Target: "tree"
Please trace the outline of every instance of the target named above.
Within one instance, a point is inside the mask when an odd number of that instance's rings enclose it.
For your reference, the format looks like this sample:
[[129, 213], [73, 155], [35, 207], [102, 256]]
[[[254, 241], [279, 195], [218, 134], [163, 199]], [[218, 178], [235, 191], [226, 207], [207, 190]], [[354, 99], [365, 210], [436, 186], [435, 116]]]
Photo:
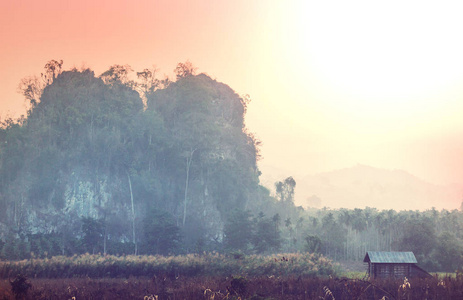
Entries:
[[322, 220], [321, 229], [321, 233], [320, 237], [323, 242], [323, 253], [330, 256], [334, 257], [343, 253], [344, 242], [346, 241], [346, 231], [336, 220], [333, 213], [329, 212], [327, 215], [323, 216]]
[[28, 102], [29, 102], [30, 108], [31, 109], [33, 109], [37, 104], [40, 100], [43, 90], [43, 86], [37, 76], [29, 76], [22, 79], [21, 80], [18, 86], [18, 92], [23, 95]]
[[293, 204], [294, 200], [294, 195], [296, 183], [296, 181], [291, 176], [286, 178], [283, 182], [280, 181], [275, 183], [276, 192], [279, 199], [282, 203], [288, 203]]
[[176, 75], [177, 80], [190, 76], [195, 75], [197, 68], [193, 66], [193, 64], [188, 60], [184, 63], [178, 63], [176, 68], [175, 68], [174, 72]]
[[85, 250], [86, 251], [93, 254], [97, 253], [98, 250], [101, 251], [103, 242], [104, 232], [104, 226], [101, 220], [97, 220], [89, 217], [84, 217], [81, 219], [82, 223], [82, 244]]
[[128, 171], [126, 171], [127, 176], [128, 180], [131, 204], [131, 209], [132, 229], [132, 241], [135, 247], [134, 250], [134, 255], [137, 255], [138, 249], [136, 233], [135, 218], [136, 220], [135, 209], [134, 200], [132, 187], [132, 183], [130, 175]]
[[427, 265], [430, 261], [430, 255], [433, 250], [436, 246], [436, 238], [435, 229], [429, 220], [425, 218], [411, 218], [406, 221], [402, 228], [403, 234], [399, 240], [396, 246], [397, 250], [402, 251], [412, 251], [415, 255], [420, 263]]
[[320, 253], [321, 249], [322, 243], [321, 239], [318, 236], [314, 235], [306, 235], [304, 239], [305, 239], [305, 241], [304, 250], [310, 253]]
[[281, 240], [280, 231], [276, 222], [276, 218], [267, 218], [261, 213], [255, 221], [255, 232], [252, 240], [254, 249], [256, 253], [274, 253], [280, 250], [281, 244]]
[[154, 209], [150, 209], [145, 215], [143, 221], [143, 252], [149, 254], [155, 254], [166, 255], [178, 253], [181, 241], [180, 229], [176, 225], [172, 215], [165, 211]]
[[253, 223], [251, 218], [251, 214], [249, 211], [245, 211], [238, 209], [236, 209], [231, 212], [228, 219], [225, 223], [224, 228], [224, 242], [225, 248], [229, 251], [236, 251], [238, 250], [247, 253], [250, 251], [250, 248], [253, 237]]
[[144, 100], [144, 104], [147, 105], [147, 96], [152, 93], [156, 90], [161, 86], [161, 82], [160, 80], [156, 78], [156, 74], [157, 70], [155, 67], [151, 70], [146, 68], [142, 71], [141, 72], [137, 72], [137, 78], [142, 81], [136, 84], [136, 85], [141, 94], [141, 96]]
[[44, 82], [47, 86], [53, 83], [53, 82], [61, 72], [62, 67], [63, 63], [63, 60], [58, 60], [60, 61], [54, 60], [50, 60], [52, 61], [47, 62], [44, 68], [44, 73], [41, 73], [42, 78]]
[[455, 234], [445, 231], [437, 238], [437, 242], [435, 250], [432, 256], [433, 257], [432, 261], [437, 262], [439, 271], [450, 272], [454, 272], [457, 270], [461, 270], [463, 266], [463, 246], [461, 241], [456, 238]]
[[117, 65], [117, 64], [112, 66], [106, 71], [101, 74], [100, 77], [105, 83], [105, 84], [112, 85], [116, 83], [122, 84], [123, 85], [132, 86], [133, 82], [129, 80], [128, 75], [134, 70], [128, 65]]

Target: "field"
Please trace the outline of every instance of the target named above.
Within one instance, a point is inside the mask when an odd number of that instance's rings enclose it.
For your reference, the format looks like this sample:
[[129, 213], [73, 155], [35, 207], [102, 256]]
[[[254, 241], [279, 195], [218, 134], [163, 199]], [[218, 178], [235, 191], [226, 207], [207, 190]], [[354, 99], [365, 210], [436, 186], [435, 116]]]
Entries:
[[[237, 299], [362, 299], [463, 299], [463, 279], [454, 277], [435, 278], [424, 280], [410, 280], [409, 288], [398, 289], [403, 286], [403, 281], [389, 280], [371, 282], [360, 280], [352, 280], [344, 278], [302, 277], [221, 277], [186, 277], [170, 278], [162, 276], [154, 276], [150, 278], [104, 278], [100, 279], [82, 278], [52, 279], [31, 279], [27, 281], [31, 285], [24, 297], [19, 299], [140, 299], [204, 299], [208, 300]], [[0, 283], [0, 299], [16, 299], [8, 281], [3, 279]]]
[[16, 262], [0, 262], [0, 274], [4, 279], [0, 281], [0, 299], [123, 299], [204, 299], [208, 300], [235, 299], [390, 299], [463, 299], [463, 276], [459, 274], [452, 276], [437, 275], [428, 279], [392, 280], [367, 281], [363, 279], [342, 277], [343, 273], [332, 262], [321, 256], [306, 254], [290, 254], [271, 256], [225, 256], [216, 254], [171, 257], [107, 257], [88, 255], [72, 257], [58, 257], [40, 260], [36, 259]]
[[193, 254], [178, 256], [127, 256], [76, 255], [71, 257], [61, 256], [56, 256], [49, 259], [31, 259], [19, 261], [12, 261], [0, 262], [0, 278], [7, 278], [18, 274], [22, 274], [30, 278], [71, 278], [75, 277], [104, 278], [127, 278], [131, 276], [142, 277], [150, 277], [156, 274], [161, 274], [170, 277], [229, 276], [235, 275], [250, 276], [287, 276], [295, 274], [299, 276], [325, 276], [334, 275], [338, 272], [337, 267], [332, 261], [319, 254], [281, 254], [269, 256], [257, 255], [245, 256], [239, 253], [227, 255], [215, 253], [202, 254], [204, 255]]

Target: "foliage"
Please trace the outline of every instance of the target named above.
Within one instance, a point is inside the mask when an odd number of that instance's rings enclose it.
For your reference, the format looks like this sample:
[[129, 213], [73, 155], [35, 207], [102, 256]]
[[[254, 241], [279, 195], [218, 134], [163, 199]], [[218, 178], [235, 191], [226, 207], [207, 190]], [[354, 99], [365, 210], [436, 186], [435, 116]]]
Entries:
[[317, 236], [311, 235], [307, 235], [305, 238], [305, 243], [306, 241], [305, 247], [306, 251], [307, 251], [311, 253], [320, 253], [322, 243], [321, 239]]
[[456, 238], [455, 234], [445, 231], [437, 239], [437, 244], [435, 249], [435, 253], [432, 257], [438, 265], [437, 269], [448, 272], [453, 272], [457, 271], [459, 267], [463, 266], [463, 246], [461, 240]]
[[174, 73], [176, 74], [177, 80], [185, 77], [195, 75], [197, 67], [196, 69], [191, 62], [187, 60], [185, 63], [178, 63], [177, 67], [175, 68]]
[[113, 65], [106, 71], [100, 75], [100, 77], [105, 83], [110, 85], [117, 84], [133, 84], [129, 81], [128, 77], [129, 73], [133, 71], [131, 67], [128, 65]]
[[291, 176], [287, 178], [282, 182], [280, 181], [275, 183], [276, 192], [280, 201], [282, 202], [286, 202], [293, 203], [294, 201], [294, 196], [296, 184], [296, 182]]
[[239, 296], [244, 296], [246, 292], [248, 284], [248, 280], [244, 277], [240, 276], [236, 276], [238, 277], [233, 277], [230, 284], [232, 286], [231, 287], [230, 291]]
[[271, 218], [266, 218], [262, 213], [254, 220], [255, 226], [254, 225], [255, 231], [252, 238], [253, 248], [256, 253], [276, 253], [280, 250], [281, 246], [281, 237], [279, 227], [279, 223], [275, 217]]
[[436, 238], [435, 235], [435, 230], [430, 221], [424, 218], [416, 219], [415, 218], [406, 221], [403, 227], [403, 234], [401, 238], [397, 243], [398, 250], [405, 251], [410, 251], [414, 252], [418, 260], [422, 262], [429, 256], [431, 252], [435, 247]]
[[224, 230], [224, 241], [225, 247], [228, 251], [239, 250], [246, 252], [249, 252], [252, 239], [253, 235], [253, 225], [250, 212], [236, 209], [230, 214], [228, 221], [225, 223]]
[[463, 263], [461, 259], [463, 255], [463, 241], [462, 237], [463, 219], [463, 212], [456, 210], [450, 211], [446, 210], [438, 211], [434, 209], [421, 212], [417, 211], [398, 211], [390, 210], [380, 211], [368, 207], [364, 209], [314, 209], [306, 211], [306, 220], [304, 226], [304, 236], [320, 237], [320, 250], [325, 256], [347, 261], [362, 261], [367, 251], [413, 251], [418, 261], [418, 265], [429, 271], [453, 271], [463, 268]]
[[18, 274], [13, 280], [14, 281], [10, 281], [11, 287], [11, 289], [15, 297], [15, 299], [19, 299], [22, 297], [26, 296], [31, 286], [30, 282], [28, 282], [27, 278], [23, 275], [22, 274]]
[[85, 250], [90, 253], [95, 254], [102, 251], [102, 244], [104, 236], [104, 225], [101, 220], [97, 220], [87, 217], [82, 217], [82, 243]]
[[259, 141], [244, 127], [244, 116], [249, 97], [242, 99], [229, 87], [212, 79], [205, 74], [195, 75], [196, 68], [189, 62], [179, 64], [176, 69], [177, 81], [156, 79], [156, 70], [145, 69], [137, 74], [137, 82], [132, 79], [132, 68], [127, 65], [114, 65], [97, 77], [91, 69], [62, 71], [63, 61], [50, 60], [45, 66], [42, 83], [35, 77], [28, 77], [21, 82], [19, 89], [31, 106], [27, 116], [17, 120], [4, 120], [0, 129], [0, 203], [4, 209], [0, 213], [0, 233], [6, 243], [2, 248], [2, 257], [8, 259], [21, 259], [29, 257], [32, 250], [37, 257], [65, 254], [98, 253], [128, 254], [139, 251], [162, 254], [220, 249], [225, 222], [233, 208], [242, 209], [251, 202], [259, 186], [257, 165]]
[[143, 241], [144, 245], [143, 253], [150, 254], [168, 255], [174, 253], [178, 253], [181, 241], [180, 231], [179, 227], [176, 226], [174, 218], [168, 212], [152, 209], [144, 216], [143, 227], [143, 231], [144, 237]]

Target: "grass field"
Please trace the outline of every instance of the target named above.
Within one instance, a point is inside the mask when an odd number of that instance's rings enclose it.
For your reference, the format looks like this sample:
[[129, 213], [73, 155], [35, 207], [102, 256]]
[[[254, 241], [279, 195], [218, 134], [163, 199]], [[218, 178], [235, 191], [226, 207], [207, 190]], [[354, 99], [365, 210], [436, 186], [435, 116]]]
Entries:
[[47, 259], [33, 259], [18, 261], [12, 261], [0, 262], [0, 278], [7, 278], [19, 273], [32, 278], [66, 278], [79, 277], [102, 278], [106, 277], [115, 278], [134, 276], [141, 277], [150, 277], [154, 274], [166, 274], [170, 277], [186, 276], [190, 277], [199, 276], [230, 276], [236, 274], [247, 276], [288, 276], [294, 274], [301, 276], [334, 276], [339, 272], [338, 265], [321, 255], [316, 254], [300, 253], [281, 254], [269, 256], [257, 255], [244, 256], [240, 255], [225, 255], [213, 253], [204, 255], [162, 256], [118, 256], [84, 255], [68, 257], [58, 256]]
[[[292, 276], [276, 277], [272, 276], [244, 277], [239, 276], [231, 277], [184, 277], [170, 278], [159, 275], [149, 278], [145, 277], [113, 278], [101, 278], [27, 279], [28, 287], [23, 294], [17, 294], [19, 299], [32, 299], [36, 300], [47, 299], [147, 299], [189, 299], [193, 300], [198, 299], [216, 300], [229, 299], [295, 299], [396, 299], [463, 299], [463, 278], [452, 277], [423, 279], [411, 279], [408, 286], [403, 289], [404, 284], [403, 280], [384, 280], [372, 282], [356, 279], [321, 277], [298, 277]], [[15, 299], [9, 280], [0, 280], [0, 300], [7, 299]]]
[[343, 272], [338, 265], [319, 255], [301, 254], [284, 254], [272, 256], [228, 256], [215, 254], [172, 257], [154, 257], [138, 256], [120, 257], [87, 255], [72, 257], [58, 257], [40, 260], [34, 259], [25, 261], [0, 263], [0, 274], [4, 279], [0, 281], [0, 300], [9, 299], [76, 299], [141, 299], [145, 300], [184, 299], [228, 300], [235, 299], [296, 299], [390, 299], [463, 299], [463, 276], [459, 274], [434, 274], [434, 277], [426, 279], [411, 279], [407, 282], [402, 279], [368, 281], [364, 272], [350, 270]]

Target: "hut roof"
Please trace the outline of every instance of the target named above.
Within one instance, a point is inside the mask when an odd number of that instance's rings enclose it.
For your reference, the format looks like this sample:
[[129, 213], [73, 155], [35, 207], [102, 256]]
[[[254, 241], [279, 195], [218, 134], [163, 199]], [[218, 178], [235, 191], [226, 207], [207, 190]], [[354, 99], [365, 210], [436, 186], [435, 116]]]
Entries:
[[384, 252], [368, 251], [365, 256], [363, 262], [380, 263], [417, 263], [417, 261], [413, 253], [414, 252]]

